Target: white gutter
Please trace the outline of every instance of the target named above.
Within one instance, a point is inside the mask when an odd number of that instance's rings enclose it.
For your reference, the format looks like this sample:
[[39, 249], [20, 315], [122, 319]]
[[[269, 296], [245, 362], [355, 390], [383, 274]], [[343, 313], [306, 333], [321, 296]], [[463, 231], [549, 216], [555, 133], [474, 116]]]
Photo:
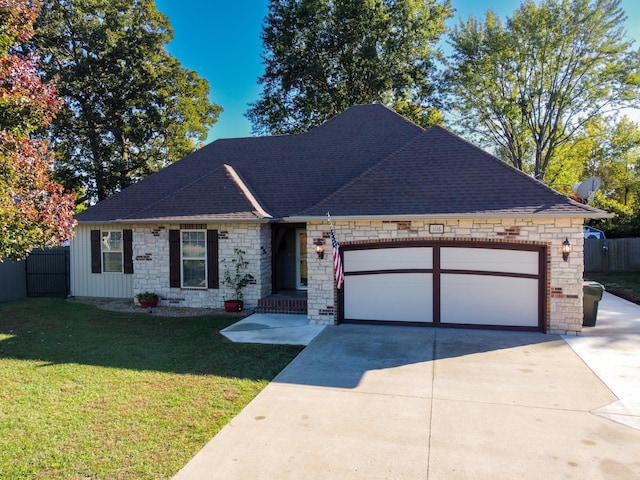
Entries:
[[93, 221], [79, 221], [78, 224], [106, 224], [110, 223], [129, 224], [146, 224], [179, 223], [183, 224], [188, 223], [267, 223], [273, 220], [269, 218], [239, 219], [231, 217], [162, 217], [160, 218], [132, 219], [122, 219]]
[[[387, 221], [431, 220], [454, 219], [474, 219], [529, 218], [611, 218], [615, 215], [602, 211], [582, 214], [555, 213], [557, 214], [541, 214], [505, 213], [501, 212], [476, 214], [472, 213], [429, 214], [377, 215], [344, 215], [344, 216], [332, 214], [331, 217], [334, 220], [349, 221], [366, 221], [370, 220]], [[283, 218], [281, 222], [298, 223], [308, 221], [324, 221], [328, 218], [325, 214], [320, 216], [292, 216]]]
[[[502, 213], [475, 214], [471, 213], [457, 214], [426, 214], [404, 215], [332, 215], [332, 219], [343, 221], [368, 221], [372, 220], [381, 221], [437, 220], [454, 219], [489, 219], [512, 218], [522, 219], [529, 218], [613, 218], [613, 214], [602, 211], [589, 214], [539, 214], [533, 215]], [[94, 221], [79, 221], [80, 224], [114, 223], [133, 224], [182, 223], [267, 223], [272, 222], [295, 223], [302, 223], [310, 221], [326, 221], [326, 215], [316, 216], [294, 216], [279, 218], [273, 217], [260, 208], [261, 214], [266, 215], [262, 218], [247, 218], [241, 219], [228, 216], [178, 217], [164, 217], [141, 219], [122, 219]]]

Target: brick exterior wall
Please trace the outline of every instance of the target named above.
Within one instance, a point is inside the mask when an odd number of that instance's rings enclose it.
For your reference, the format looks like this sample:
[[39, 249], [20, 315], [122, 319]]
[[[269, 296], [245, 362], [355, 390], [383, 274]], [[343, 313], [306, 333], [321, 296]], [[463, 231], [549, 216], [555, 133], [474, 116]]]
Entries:
[[[577, 334], [582, 330], [583, 312], [582, 298], [583, 254], [583, 219], [461, 219], [461, 220], [367, 221], [334, 222], [337, 237], [340, 243], [398, 240], [486, 240], [495, 242], [544, 244], [548, 246], [547, 273], [548, 285], [546, 321], [548, 334]], [[326, 222], [309, 222], [307, 228], [310, 250], [315, 239], [324, 239], [326, 255], [323, 260], [309, 256], [308, 316], [311, 324], [335, 324], [336, 301], [330, 240], [328, 236], [328, 226]], [[561, 246], [566, 237], [572, 245], [572, 252], [567, 262], [562, 259]], [[443, 233], [429, 234], [429, 224], [443, 224]]]
[[[557, 334], [578, 334], [582, 329], [583, 219], [461, 219], [460, 220], [366, 221], [334, 222], [338, 239], [341, 244], [395, 240], [486, 240], [496, 242], [544, 244], [548, 246], [548, 265], [547, 332]], [[232, 257], [234, 248], [242, 248], [246, 253], [250, 273], [256, 278], [255, 283], [248, 285], [244, 292], [245, 305], [250, 308], [256, 306], [259, 299], [271, 295], [271, 225], [265, 224], [208, 223], [205, 228], [218, 230], [220, 268], [219, 272], [220, 288], [208, 290], [169, 288], [169, 229], [181, 229], [179, 224], [133, 225], [134, 294], [145, 291], [154, 291], [161, 296], [161, 305], [213, 308], [222, 308], [223, 300], [232, 298], [232, 291], [222, 283], [225, 266], [223, 259]], [[314, 251], [313, 240], [322, 239], [325, 243], [325, 257], [321, 260], [311, 253], [308, 258], [308, 319], [312, 324], [333, 324], [336, 320], [336, 301], [330, 241], [327, 222], [308, 222], [307, 227], [309, 253]], [[572, 243], [572, 252], [567, 263], [562, 259], [561, 244], [566, 237]], [[443, 233], [429, 234], [429, 224], [443, 224]]]
[[180, 306], [198, 308], [223, 308], [223, 300], [233, 298], [232, 290], [222, 284], [225, 267], [223, 260], [233, 258], [235, 247], [246, 251], [245, 258], [249, 263], [248, 270], [256, 280], [244, 289], [244, 297], [245, 307], [256, 307], [259, 298], [268, 295], [271, 291], [271, 227], [266, 224], [211, 223], [197, 226], [218, 231], [219, 271], [220, 289], [192, 289], [170, 288], [169, 283], [169, 229], [180, 229], [181, 224], [133, 225], [134, 289], [134, 296], [138, 293], [151, 290], [160, 296], [160, 306]]

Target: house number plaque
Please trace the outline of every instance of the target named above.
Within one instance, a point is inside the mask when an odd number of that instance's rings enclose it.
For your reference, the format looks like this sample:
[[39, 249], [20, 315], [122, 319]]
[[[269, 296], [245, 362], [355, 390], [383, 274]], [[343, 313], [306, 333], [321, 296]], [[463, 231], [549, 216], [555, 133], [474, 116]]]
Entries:
[[432, 234], [443, 234], [444, 232], [444, 225], [442, 224], [430, 224], [429, 227], [429, 233]]

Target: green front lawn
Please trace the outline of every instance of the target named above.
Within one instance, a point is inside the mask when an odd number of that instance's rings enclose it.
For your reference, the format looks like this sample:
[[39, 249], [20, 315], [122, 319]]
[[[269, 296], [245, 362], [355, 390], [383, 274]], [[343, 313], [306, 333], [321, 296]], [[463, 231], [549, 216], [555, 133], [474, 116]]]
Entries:
[[234, 416], [267, 385], [269, 381], [301, 351], [302, 347], [234, 344], [220, 335], [219, 330], [238, 320], [230, 317], [159, 317], [147, 314], [114, 313], [60, 299], [30, 299], [0, 305], [0, 479], [151, 479], [170, 478]]
[[597, 282], [603, 284], [608, 292], [634, 302], [640, 304], [640, 272], [622, 273], [585, 273], [586, 278]]

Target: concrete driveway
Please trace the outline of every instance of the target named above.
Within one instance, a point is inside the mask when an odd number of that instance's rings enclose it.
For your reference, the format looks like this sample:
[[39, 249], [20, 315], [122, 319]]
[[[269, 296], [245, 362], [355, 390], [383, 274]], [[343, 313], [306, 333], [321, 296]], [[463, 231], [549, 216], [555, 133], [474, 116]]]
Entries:
[[640, 479], [640, 430], [593, 413], [619, 400], [561, 337], [541, 334], [475, 330], [343, 325], [326, 328], [300, 355], [178, 473], [175, 479], [545, 479]]

